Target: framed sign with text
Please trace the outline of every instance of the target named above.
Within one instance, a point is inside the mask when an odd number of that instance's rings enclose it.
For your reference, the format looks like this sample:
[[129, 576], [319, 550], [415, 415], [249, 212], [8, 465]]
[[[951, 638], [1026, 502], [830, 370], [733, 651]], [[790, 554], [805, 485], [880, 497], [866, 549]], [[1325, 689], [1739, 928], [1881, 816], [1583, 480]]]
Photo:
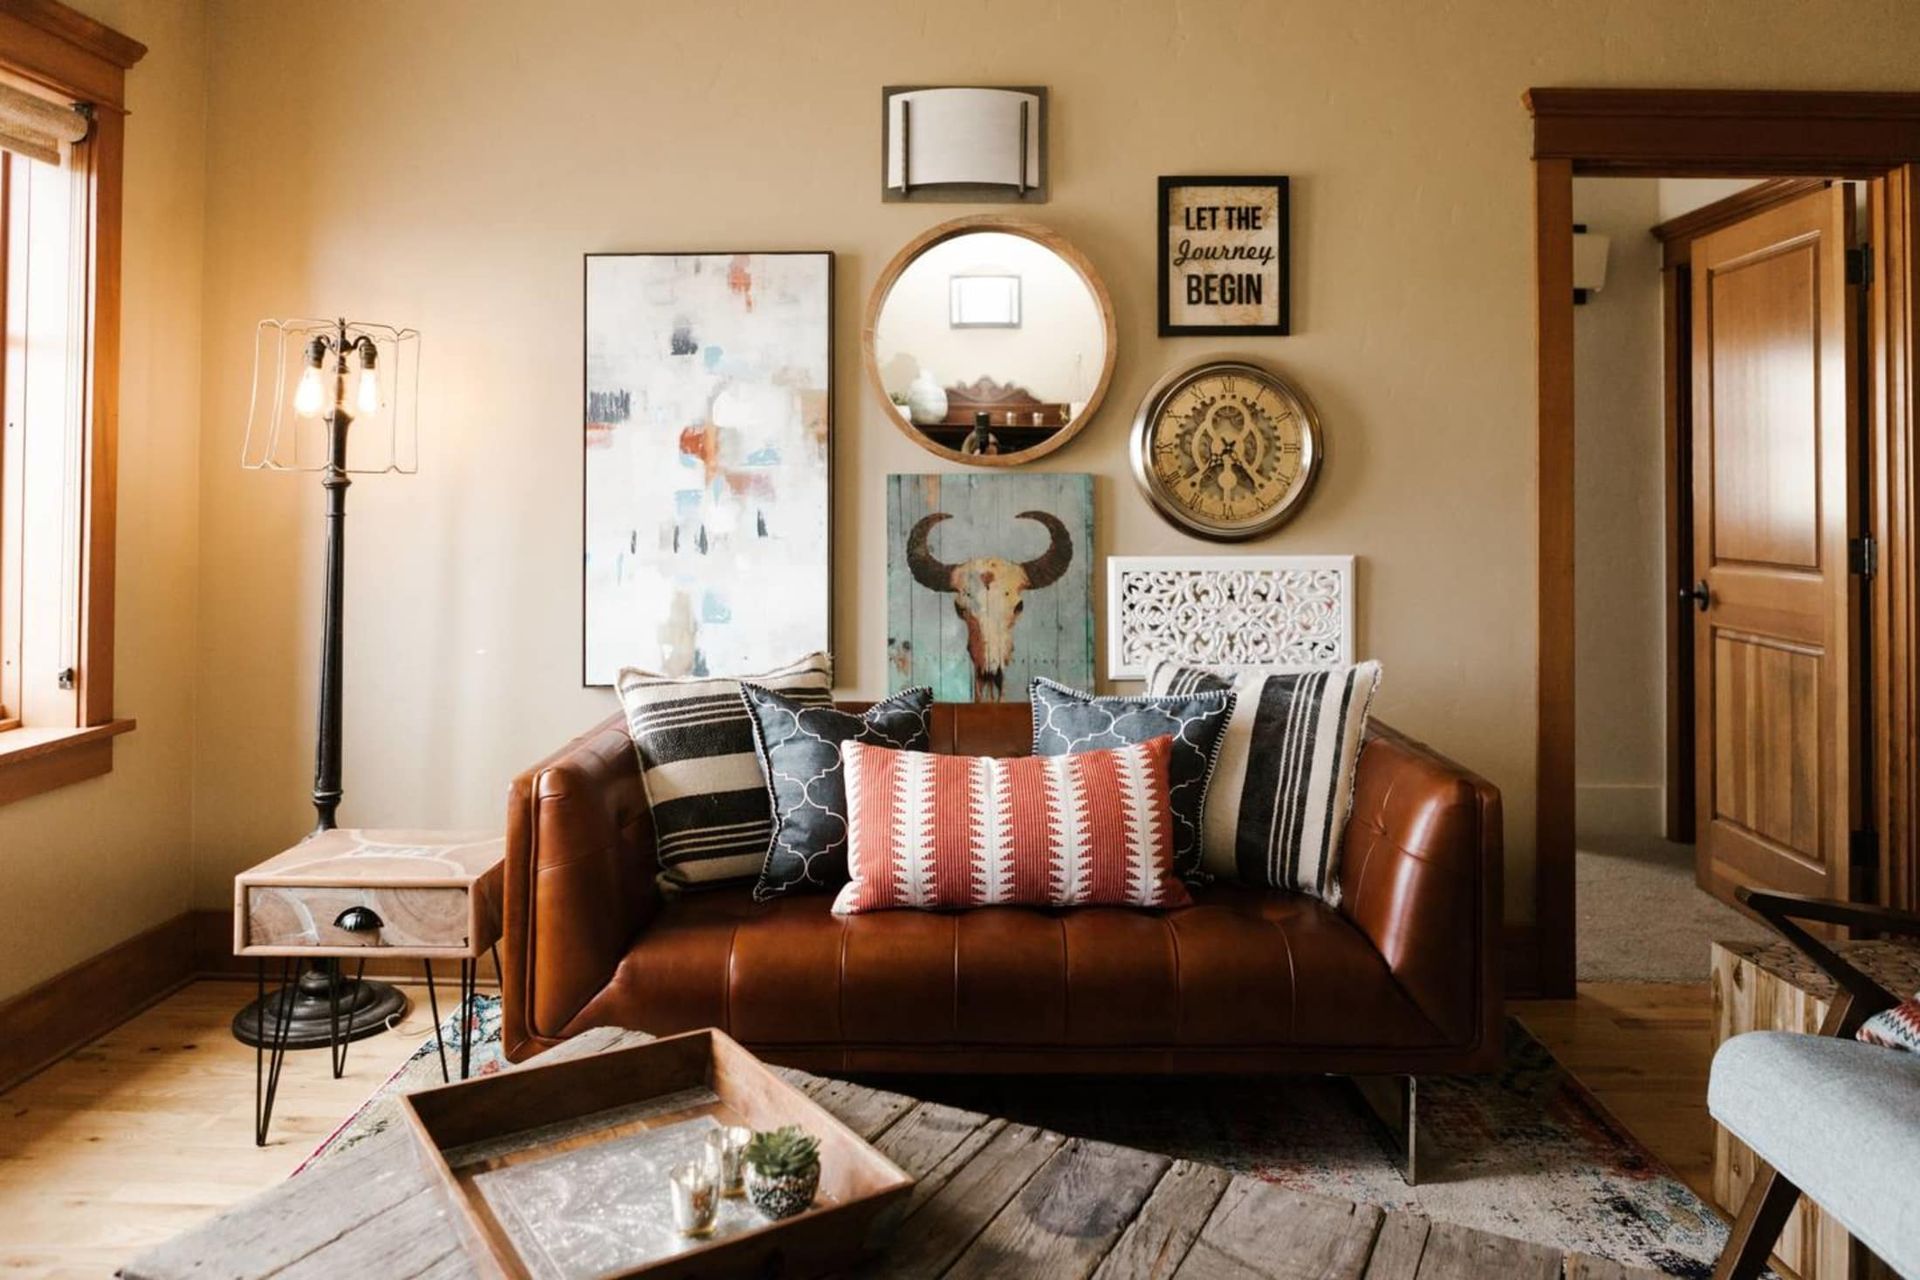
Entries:
[[1164, 177], [1159, 178], [1159, 336], [1204, 335], [1284, 335], [1289, 333], [1289, 198], [1287, 177]]

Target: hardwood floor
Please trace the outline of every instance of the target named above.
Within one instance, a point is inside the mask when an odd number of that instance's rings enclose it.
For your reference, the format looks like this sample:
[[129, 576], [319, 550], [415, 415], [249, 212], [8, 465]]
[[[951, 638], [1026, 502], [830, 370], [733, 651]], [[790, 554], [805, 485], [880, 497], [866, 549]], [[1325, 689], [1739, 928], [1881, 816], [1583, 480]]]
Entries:
[[0, 1273], [10, 1276], [104, 1277], [133, 1254], [284, 1178], [391, 1074], [431, 1030], [424, 987], [408, 987], [414, 1006], [396, 1031], [354, 1043], [342, 1079], [332, 1079], [324, 1052], [290, 1053], [282, 1077], [268, 1146], [256, 1149], [252, 1137], [254, 1051], [233, 1039], [228, 1026], [235, 1011], [254, 996], [252, 983], [205, 981], [194, 983], [0, 1098]]
[[1711, 1202], [1713, 1133], [1705, 1104], [1708, 1070], [1713, 1052], [1710, 987], [1704, 984], [1582, 983], [1576, 1000], [1511, 1002], [1510, 1010], [1635, 1137], [1665, 1162], [1699, 1195]]
[[[344, 1079], [331, 1080], [323, 1053], [292, 1055], [283, 1078], [269, 1147], [257, 1150], [250, 1141], [254, 1053], [232, 1039], [227, 1026], [234, 1011], [252, 995], [252, 984], [206, 981], [192, 984], [76, 1054], [0, 1097], [0, 1271], [9, 1276], [103, 1276], [132, 1254], [285, 1177], [393, 1071], [430, 1030], [422, 987], [410, 989], [416, 1005], [398, 1031], [354, 1044]], [[1711, 1050], [1706, 986], [1586, 985], [1575, 1000], [1515, 1002], [1513, 1012], [1638, 1136], [1703, 1194], [1710, 1179], [1711, 1147], [1704, 1105], [1706, 1069]]]

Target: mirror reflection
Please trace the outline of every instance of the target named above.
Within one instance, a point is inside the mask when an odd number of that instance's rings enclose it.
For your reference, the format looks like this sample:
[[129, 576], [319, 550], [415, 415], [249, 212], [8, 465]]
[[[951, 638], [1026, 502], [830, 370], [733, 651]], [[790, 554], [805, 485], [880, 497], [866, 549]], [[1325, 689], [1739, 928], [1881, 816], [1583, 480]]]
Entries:
[[961, 233], [926, 247], [898, 274], [880, 306], [873, 329], [871, 355], [878, 378], [895, 411], [924, 442], [985, 462], [1008, 458], [1050, 443], [1090, 411], [1106, 370], [1108, 337], [1101, 302], [1076, 267], [1052, 247], [1019, 234], [988, 230]]

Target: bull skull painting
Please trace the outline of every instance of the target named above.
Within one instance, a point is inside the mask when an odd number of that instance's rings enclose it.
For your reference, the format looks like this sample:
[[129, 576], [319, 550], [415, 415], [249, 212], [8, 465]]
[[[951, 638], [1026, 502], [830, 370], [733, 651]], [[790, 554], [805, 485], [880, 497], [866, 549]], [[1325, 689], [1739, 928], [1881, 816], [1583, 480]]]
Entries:
[[1020, 702], [1026, 699], [1030, 677], [1045, 676], [1086, 688], [1094, 681], [1093, 591], [1094, 479], [1085, 473], [995, 472], [889, 475], [887, 483], [887, 679], [892, 692], [919, 685], [932, 686], [936, 699], [952, 702]]
[[987, 554], [955, 563], [942, 562], [931, 549], [932, 531], [952, 514], [941, 511], [921, 517], [907, 540], [906, 559], [914, 580], [931, 591], [952, 593], [954, 610], [966, 627], [975, 701], [1002, 701], [1004, 696], [1005, 671], [1013, 655], [1017, 624], [1025, 606], [1025, 593], [1050, 587], [1064, 575], [1073, 558], [1072, 539], [1063, 521], [1046, 511], [1020, 511], [1015, 518], [1035, 522], [1047, 531], [1048, 545], [1038, 556], [1019, 562]]

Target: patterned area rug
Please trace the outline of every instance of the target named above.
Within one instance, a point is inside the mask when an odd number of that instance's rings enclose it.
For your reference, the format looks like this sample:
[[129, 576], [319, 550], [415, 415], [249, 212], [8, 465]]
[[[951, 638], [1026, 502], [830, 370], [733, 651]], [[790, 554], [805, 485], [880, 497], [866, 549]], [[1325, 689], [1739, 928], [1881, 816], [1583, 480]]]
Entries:
[[[1725, 1225], [1698, 1197], [1616, 1123], [1528, 1032], [1510, 1020], [1506, 1069], [1488, 1077], [1434, 1077], [1421, 1081], [1422, 1185], [1410, 1189], [1350, 1086], [1334, 1079], [1089, 1079], [922, 1077], [872, 1081], [918, 1096], [1084, 1136], [1207, 1162], [1295, 1189], [1365, 1202], [1690, 1277], [1706, 1277], [1725, 1237]], [[327, 1159], [395, 1123], [400, 1092], [441, 1083], [437, 1046], [431, 1037], [306, 1163]], [[499, 1000], [482, 996], [472, 1030], [475, 1073], [501, 1070]], [[459, 1044], [451, 1016], [445, 1025], [450, 1060]]]

